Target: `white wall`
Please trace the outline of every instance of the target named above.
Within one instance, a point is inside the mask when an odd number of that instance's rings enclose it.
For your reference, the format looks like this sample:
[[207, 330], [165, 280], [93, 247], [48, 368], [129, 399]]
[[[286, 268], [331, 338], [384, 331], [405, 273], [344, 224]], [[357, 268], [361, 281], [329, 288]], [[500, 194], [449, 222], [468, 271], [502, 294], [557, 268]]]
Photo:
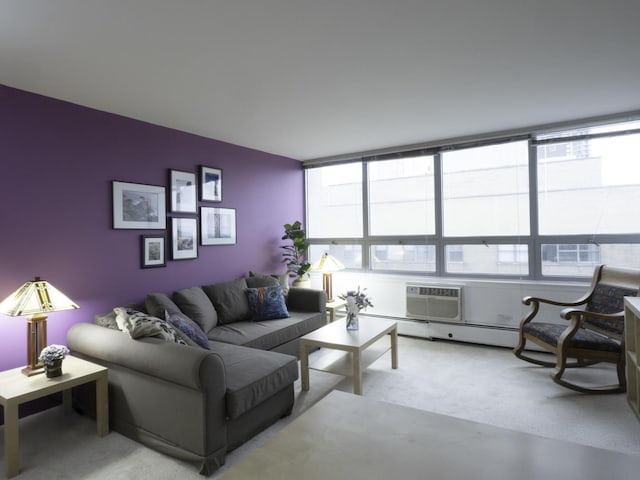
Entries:
[[[333, 295], [335, 299], [340, 294], [359, 287], [366, 288], [375, 307], [367, 309], [365, 313], [390, 317], [406, 321], [405, 290], [407, 283], [416, 283], [428, 285], [443, 285], [450, 284], [463, 286], [463, 314], [464, 326], [438, 323], [414, 322], [404, 322], [400, 324], [400, 333], [419, 336], [451, 338], [467, 341], [507, 346], [513, 346], [516, 331], [522, 318], [530, 308], [522, 304], [522, 297], [529, 295], [560, 300], [573, 300], [582, 296], [588, 287], [588, 283], [569, 283], [508, 280], [487, 280], [417, 276], [346, 272], [333, 273]], [[547, 321], [564, 322], [559, 317], [559, 308], [542, 306], [537, 318]], [[322, 288], [321, 274], [313, 273], [312, 279], [312, 288]]]

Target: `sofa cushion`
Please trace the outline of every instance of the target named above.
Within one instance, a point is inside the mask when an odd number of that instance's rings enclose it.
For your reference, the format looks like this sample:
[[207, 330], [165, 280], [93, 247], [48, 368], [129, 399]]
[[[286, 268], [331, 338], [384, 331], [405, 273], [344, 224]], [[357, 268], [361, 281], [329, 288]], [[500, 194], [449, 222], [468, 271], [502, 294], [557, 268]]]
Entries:
[[262, 321], [289, 317], [282, 289], [279, 284], [274, 286], [255, 288], [247, 288], [245, 291], [248, 299], [253, 321]]
[[279, 285], [279, 282], [277, 278], [271, 275], [257, 274], [253, 272], [250, 272], [250, 276], [245, 279], [247, 284], [247, 288], [258, 288]]
[[227, 417], [231, 419], [237, 418], [282, 390], [290, 386], [298, 377], [298, 364], [295, 357], [274, 352], [269, 352], [216, 342], [211, 342], [211, 351], [217, 353], [224, 359], [227, 386], [226, 397]]
[[280, 285], [286, 298], [289, 288], [289, 280], [288, 271], [281, 274], [264, 274], [251, 271], [250, 270], [249, 275], [246, 279], [247, 285], [250, 288], [257, 288], [276, 285]]
[[165, 311], [172, 312], [180, 312], [179, 308], [165, 293], [151, 293], [146, 296], [145, 301], [145, 309], [149, 314], [159, 318], [165, 318]]
[[172, 296], [173, 300], [180, 310], [184, 314], [198, 324], [205, 333], [208, 332], [218, 324], [218, 315], [214, 306], [201, 287], [193, 287], [174, 292]]
[[326, 324], [326, 320], [321, 313], [296, 312], [290, 311], [290, 317], [286, 318], [259, 322], [247, 321], [224, 325], [219, 325], [207, 334], [209, 340], [222, 342], [265, 350], [270, 350], [291, 341], [316, 329]]
[[[251, 314], [249, 304], [245, 291], [247, 287], [246, 279], [242, 278], [234, 281], [224, 282], [201, 287], [213, 304], [218, 314], [218, 320], [219, 324], [227, 324], [239, 321], [249, 320]], [[207, 333], [209, 331], [204, 329]]]
[[116, 315], [116, 321], [121, 330], [128, 332], [132, 339], [136, 339], [144, 337], [156, 337], [164, 340], [186, 345], [188, 344], [183, 340], [181, 335], [177, 332], [174, 327], [164, 320], [142, 312], [122, 307], [115, 307], [114, 311]]
[[167, 310], [164, 315], [165, 319], [178, 330], [185, 334], [190, 339], [202, 348], [209, 349], [209, 345], [207, 337], [198, 324], [181, 312], [171, 312]]

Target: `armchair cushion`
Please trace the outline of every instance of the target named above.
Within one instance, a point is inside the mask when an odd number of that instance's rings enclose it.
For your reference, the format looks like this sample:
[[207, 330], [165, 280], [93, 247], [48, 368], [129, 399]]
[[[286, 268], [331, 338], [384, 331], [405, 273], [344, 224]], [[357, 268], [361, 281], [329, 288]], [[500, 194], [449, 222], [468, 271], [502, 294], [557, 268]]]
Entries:
[[[587, 305], [586, 311], [608, 314], [622, 312], [624, 309], [624, 296], [635, 296], [638, 290], [629, 289], [600, 283], [595, 286], [593, 294], [590, 301]], [[614, 321], [585, 316], [584, 322], [593, 326], [602, 331], [611, 332], [621, 337], [624, 330], [624, 322], [620, 321]]]
[[[592, 350], [611, 352], [621, 352], [621, 345], [616, 341], [599, 334], [586, 329], [580, 328], [576, 333], [569, 341], [570, 348]], [[567, 329], [566, 325], [538, 322], [531, 322], [523, 326], [523, 332], [540, 339], [550, 345], [557, 347], [559, 337]]]

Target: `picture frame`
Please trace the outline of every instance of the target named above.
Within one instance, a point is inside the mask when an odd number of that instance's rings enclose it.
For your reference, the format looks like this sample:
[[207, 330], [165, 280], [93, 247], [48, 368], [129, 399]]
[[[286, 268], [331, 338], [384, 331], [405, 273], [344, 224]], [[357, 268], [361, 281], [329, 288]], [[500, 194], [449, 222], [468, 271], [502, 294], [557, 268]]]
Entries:
[[112, 189], [113, 229], [166, 229], [166, 198], [165, 187], [152, 185], [119, 181], [112, 181]]
[[196, 174], [194, 173], [176, 170], [170, 170], [169, 176], [170, 180], [170, 204], [171, 212], [178, 213], [197, 213], [197, 189]]
[[197, 218], [193, 218], [171, 217], [172, 229], [172, 259], [176, 260], [193, 259], [198, 258], [198, 233]]
[[166, 240], [165, 235], [141, 235], [141, 268], [149, 268], [166, 267]]
[[200, 212], [200, 217], [201, 231], [200, 233], [201, 245], [227, 245], [236, 244], [237, 240], [236, 227], [236, 210], [231, 208], [201, 207]]
[[200, 168], [200, 197], [201, 201], [222, 202], [222, 169], [218, 168], [201, 165]]

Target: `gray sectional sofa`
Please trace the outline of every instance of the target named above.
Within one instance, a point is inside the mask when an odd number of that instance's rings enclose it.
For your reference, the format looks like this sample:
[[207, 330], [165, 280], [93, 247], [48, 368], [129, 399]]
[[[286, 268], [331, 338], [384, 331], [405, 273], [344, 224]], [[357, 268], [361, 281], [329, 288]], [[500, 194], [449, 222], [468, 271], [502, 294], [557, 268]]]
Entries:
[[[171, 295], [149, 294], [143, 307], [120, 309], [96, 317], [95, 323], [77, 323], [68, 332], [67, 343], [73, 355], [107, 366], [109, 370], [109, 390], [110, 426], [116, 431], [162, 452], [200, 465], [200, 473], [208, 475], [224, 464], [226, 454], [281, 418], [291, 413], [294, 400], [293, 384], [298, 377], [297, 353], [299, 337], [326, 324], [325, 291], [302, 288], [289, 288], [284, 307], [289, 317], [275, 318], [273, 311], [256, 311], [249, 292], [263, 299], [266, 290], [274, 295], [279, 291], [272, 276], [259, 275], [228, 282], [179, 290]], [[91, 415], [95, 414], [92, 388], [74, 391], [75, 408]], [[194, 332], [169, 322], [175, 316], [199, 326], [195, 335], [206, 335], [205, 348], [193, 340]], [[160, 323], [163, 331], [155, 334], [149, 323]]]

